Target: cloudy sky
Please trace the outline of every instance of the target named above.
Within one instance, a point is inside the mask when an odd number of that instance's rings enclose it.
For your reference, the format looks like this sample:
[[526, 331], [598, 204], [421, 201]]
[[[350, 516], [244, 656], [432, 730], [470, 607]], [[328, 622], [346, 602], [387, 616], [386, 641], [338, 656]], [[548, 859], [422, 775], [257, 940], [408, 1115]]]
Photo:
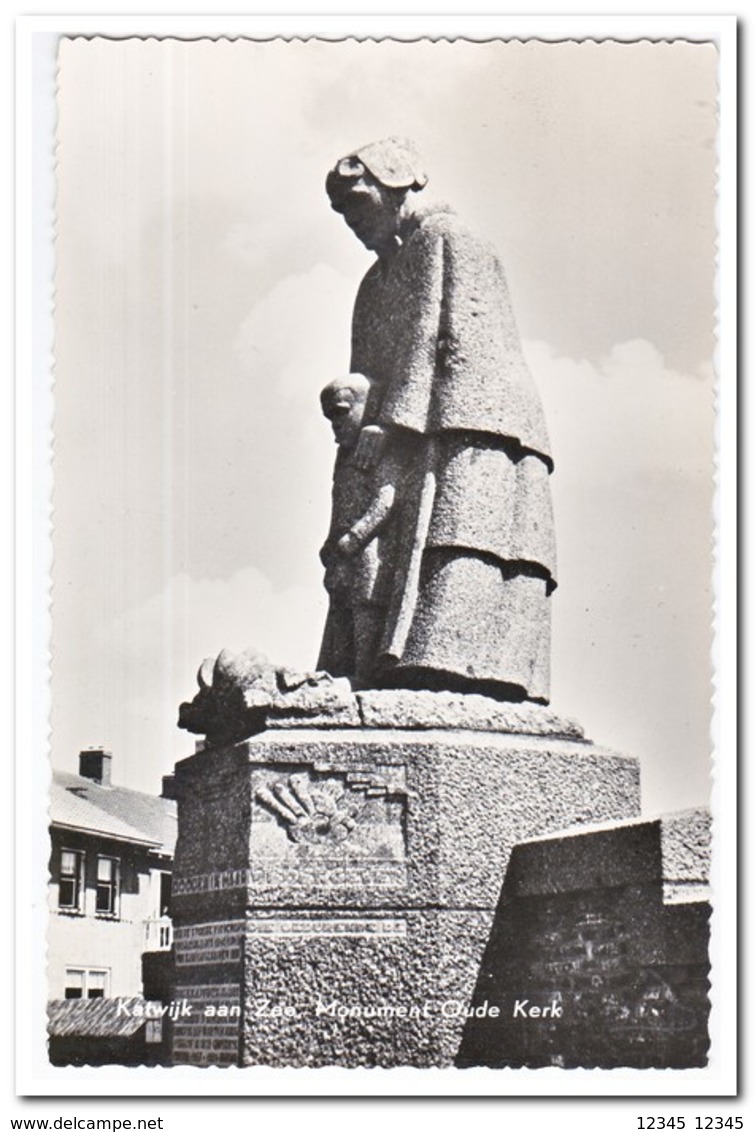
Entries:
[[521, 335], [547, 414], [556, 461], [553, 478], [561, 585], [554, 598], [553, 706], [580, 721], [594, 741], [641, 757], [646, 810], [652, 813], [708, 801], [709, 769], [714, 303], [716, 53], [710, 45], [685, 43], [106, 41], [64, 41], [59, 58], [53, 621], [53, 762], [74, 769], [79, 748], [102, 743], [114, 752], [116, 781], [150, 791], [194, 743], [175, 727], [178, 702], [193, 697], [198, 662], [225, 647], [256, 645], [278, 662], [313, 666], [326, 609], [317, 552], [327, 530], [333, 444], [317, 403], [320, 386], [348, 368], [349, 320], [355, 289], [371, 258], [327, 205], [323, 177], [336, 158], [377, 137], [400, 132], [416, 139], [431, 178], [426, 193], [447, 201], [495, 243], [505, 264]]

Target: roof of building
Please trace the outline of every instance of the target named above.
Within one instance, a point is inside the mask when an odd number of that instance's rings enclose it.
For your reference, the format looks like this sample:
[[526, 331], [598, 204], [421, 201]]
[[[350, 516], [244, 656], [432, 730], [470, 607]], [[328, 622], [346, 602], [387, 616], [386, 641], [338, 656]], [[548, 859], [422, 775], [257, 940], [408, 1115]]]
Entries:
[[177, 832], [177, 807], [173, 800], [117, 786], [104, 786], [88, 778], [69, 772], [57, 770], [53, 772], [50, 810], [51, 824], [56, 827], [81, 830], [123, 841], [128, 841], [159, 849], [167, 855], [173, 855]]
[[50, 1037], [72, 1036], [101, 1038], [128, 1037], [136, 1033], [145, 1023], [145, 1017], [133, 1017], [131, 1011], [136, 1004], [144, 1005], [144, 999], [135, 996], [116, 998], [55, 1000], [48, 1003], [48, 1033]]

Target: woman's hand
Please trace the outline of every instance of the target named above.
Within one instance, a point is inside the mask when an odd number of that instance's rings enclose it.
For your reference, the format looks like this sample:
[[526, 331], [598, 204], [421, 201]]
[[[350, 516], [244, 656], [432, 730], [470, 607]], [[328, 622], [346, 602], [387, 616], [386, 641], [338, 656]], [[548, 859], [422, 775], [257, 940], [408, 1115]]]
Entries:
[[354, 464], [361, 469], [367, 471], [374, 467], [381, 459], [385, 445], [385, 433], [380, 425], [368, 425], [361, 430], [353, 458]]
[[337, 547], [340, 554], [350, 558], [359, 550], [360, 544], [356, 536], [351, 532], [347, 532], [338, 540]]

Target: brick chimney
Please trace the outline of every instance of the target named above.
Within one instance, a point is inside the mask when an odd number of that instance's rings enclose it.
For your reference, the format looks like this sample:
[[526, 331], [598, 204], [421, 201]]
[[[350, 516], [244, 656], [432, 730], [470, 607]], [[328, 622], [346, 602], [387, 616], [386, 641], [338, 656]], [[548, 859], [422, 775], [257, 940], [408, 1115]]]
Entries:
[[165, 799], [177, 801], [177, 794], [176, 777], [172, 774], [162, 776], [162, 787], [160, 796]]
[[92, 747], [80, 752], [79, 757], [79, 775], [103, 786], [111, 786], [111, 774], [112, 754], [100, 747]]

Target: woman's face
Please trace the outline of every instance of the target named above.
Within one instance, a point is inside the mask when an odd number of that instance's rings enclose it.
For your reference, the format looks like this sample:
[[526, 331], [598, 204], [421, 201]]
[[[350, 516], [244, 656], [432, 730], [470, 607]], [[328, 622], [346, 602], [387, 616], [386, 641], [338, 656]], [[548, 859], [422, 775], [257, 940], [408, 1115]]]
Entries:
[[399, 202], [378, 183], [362, 182], [357, 189], [351, 192], [341, 210], [347, 224], [365, 247], [379, 254], [389, 251], [394, 247], [398, 229]]

